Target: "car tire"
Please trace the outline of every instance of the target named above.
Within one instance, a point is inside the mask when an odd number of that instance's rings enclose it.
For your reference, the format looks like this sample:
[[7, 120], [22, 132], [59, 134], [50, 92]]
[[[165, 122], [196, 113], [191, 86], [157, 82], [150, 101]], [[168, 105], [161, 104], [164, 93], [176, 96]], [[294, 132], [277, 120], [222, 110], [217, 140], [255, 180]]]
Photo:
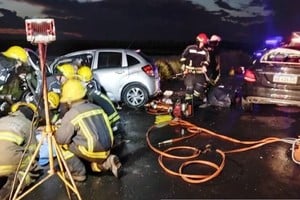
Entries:
[[145, 105], [145, 103], [149, 100], [149, 96], [146, 89], [141, 85], [139, 84], [130, 84], [123, 90], [122, 95], [122, 100], [128, 107], [133, 108], [139, 108]]
[[252, 112], [253, 110], [253, 104], [248, 102], [245, 98], [242, 97], [241, 100], [241, 106], [242, 110], [247, 111], [245, 112], [249, 111], [247, 112]]

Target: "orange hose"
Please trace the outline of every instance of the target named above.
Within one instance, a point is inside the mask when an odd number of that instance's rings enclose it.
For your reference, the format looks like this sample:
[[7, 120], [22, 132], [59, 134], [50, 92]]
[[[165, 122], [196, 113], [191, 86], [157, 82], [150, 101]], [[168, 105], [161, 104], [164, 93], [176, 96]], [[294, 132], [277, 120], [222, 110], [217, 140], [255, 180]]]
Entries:
[[[202, 183], [210, 180], [216, 177], [220, 174], [223, 169], [225, 165], [225, 153], [232, 153], [241, 152], [257, 148], [267, 144], [282, 141], [280, 138], [272, 137], [265, 138], [260, 140], [250, 141], [243, 141], [239, 140], [226, 136], [217, 133], [204, 128], [199, 127], [191, 123], [181, 119], [176, 118], [166, 124], [172, 126], [181, 126], [185, 128], [190, 134], [184, 137], [175, 138], [162, 142], [175, 144], [174, 143], [194, 136], [201, 133], [204, 134], [208, 134], [219, 138], [225, 140], [235, 143], [247, 145], [251, 146], [235, 149], [229, 150], [223, 151], [225, 150], [216, 149], [215, 152], [221, 156], [221, 161], [219, 165], [209, 161], [205, 160], [200, 160], [196, 158], [200, 156], [201, 152], [202, 154], [201, 150], [195, 147], [187, 146], [174, 146], [162, 151], [158, 148], [154, 147], [151, 143], [149, 135], [151, 131], [155, 128], [160, 128], [161, 126], [152, 125], [147, 131], [146, 136], [147, 143], [151, 150], [158, 154], [159, 154], [158, 161], [163, 170], [172, 175], [181, 177], [185, 181], [189, 183]], [[195, 165], [195, 164], [208, 166], [216, 170], [211, 174], [188, 174], [183, 172], [185, 168], [189, 165]], [[181, 160], [189, 160], [182, 163], [177, 171], [171, 170], [164, 164], [163, 159], [164, 157]], [[184, 156], [180, 156], [171, 154], [172, 151], [187, 150], [191, 152], [190, 155]]]

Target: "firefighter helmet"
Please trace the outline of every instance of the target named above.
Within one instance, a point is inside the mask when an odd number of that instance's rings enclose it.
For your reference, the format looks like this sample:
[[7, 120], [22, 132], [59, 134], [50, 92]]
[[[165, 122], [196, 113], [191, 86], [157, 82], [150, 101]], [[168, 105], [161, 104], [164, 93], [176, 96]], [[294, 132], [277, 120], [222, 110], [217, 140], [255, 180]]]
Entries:
[[81, 81], [77, 79], [69, 79], [63, 84], [62, 89], [62, 93], [60, 101], [62, 103], [69, 103], [82, 99], [86, 94], [86, 89]]
[[80, 79], [81, 80], [85, 82], [87, 82], [91, 80], [93, 76], [92, 71], [90, 68], [90, 67], [83, 65], [85, 66], [81, 66], [78, 70], [78, 75]]
[[57, 68], [62, 74], [64, 76], [68, 79], [74, 78], [75, 74], [75, 70], [73, 66], [71, 64], [65, 63], [67, 64], [64, 64], [57, 66]]
[[213, 42], [220, 42], [221, 41], [221, 37], [217, 35], [213, 35], [210, 37], [210, 41]]
[[56, 109], [59, 105], [59, 100], [60, 102], [59, 96], [56, 92], [50, 91], [48, 94], [48, 100], [50, 108], [51, 109]]
[[24, 106], [30, 108], [33, 112], [37, 112], [37, 108], [36, 105], [32, 104], [34, 103], [20, 102], [16, 102], [18, 103], [14, 103], [11, 107], [11, 112], [15, 112], [20, 109], [20, 107]]
[[5, 52], [2, 52], [3, 55], [9, 58], [10, 58], [14, 59], [19, 60], [24, 63], [27, 63], [28, 61], [28, 55], [24, 48], [23, 48], [19, 46], [13, 46], [9, 47]]
[[208, 38], [206, 34], [204, 33], [199, 33], [196, 38], [196, 40], [205, 44], [209, 43], [208, 42]]
[[19, 110], [28, 120], [32, 120], [34, 116], [38, 111], [36, 106], [32, 103], [22, 102], [16, 102], [18, 103], [14, 103], [11, 107], [11, 112], [13, 113]]

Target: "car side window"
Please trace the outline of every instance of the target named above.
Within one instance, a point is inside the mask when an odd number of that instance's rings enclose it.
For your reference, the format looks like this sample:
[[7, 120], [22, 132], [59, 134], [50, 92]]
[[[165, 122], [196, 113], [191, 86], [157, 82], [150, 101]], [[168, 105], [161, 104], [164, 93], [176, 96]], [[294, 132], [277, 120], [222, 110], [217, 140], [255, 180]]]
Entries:
[[126, 55], [127, 59], [128, 66], [130, 66], [138, 64], [139, 62], [136, 58], [130, 55]]
[[99, 52], [98, 59], [98, 68], [106, 68], [121, 67], [122, 65], [122, 53], [118, 52]]
[[78, 67], [79, 66], [86, 65], [90, 67], [91, 67], [92, 63], [93, 55], [88, 53], [87, 54], [83, 54], [77, 55], [66, 57], [58, 61], [55, 65], [54, 69], [54, 73], [58, 73], [57, 65], [58, 66], [64, 64], [73, 64], [73, 65]]

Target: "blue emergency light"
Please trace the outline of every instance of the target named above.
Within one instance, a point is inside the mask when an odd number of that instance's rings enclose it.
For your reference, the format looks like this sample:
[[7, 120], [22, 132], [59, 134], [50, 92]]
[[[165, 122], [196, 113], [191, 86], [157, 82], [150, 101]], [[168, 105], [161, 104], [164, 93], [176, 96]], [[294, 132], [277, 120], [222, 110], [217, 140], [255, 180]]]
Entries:
[[271, 37], [265, 40], [265, 44], [266, 46], [275, 47], [279, 46], [282, 42], [283, 41], [283, 37], [281, 36], [273, 36], [275, 37]]

